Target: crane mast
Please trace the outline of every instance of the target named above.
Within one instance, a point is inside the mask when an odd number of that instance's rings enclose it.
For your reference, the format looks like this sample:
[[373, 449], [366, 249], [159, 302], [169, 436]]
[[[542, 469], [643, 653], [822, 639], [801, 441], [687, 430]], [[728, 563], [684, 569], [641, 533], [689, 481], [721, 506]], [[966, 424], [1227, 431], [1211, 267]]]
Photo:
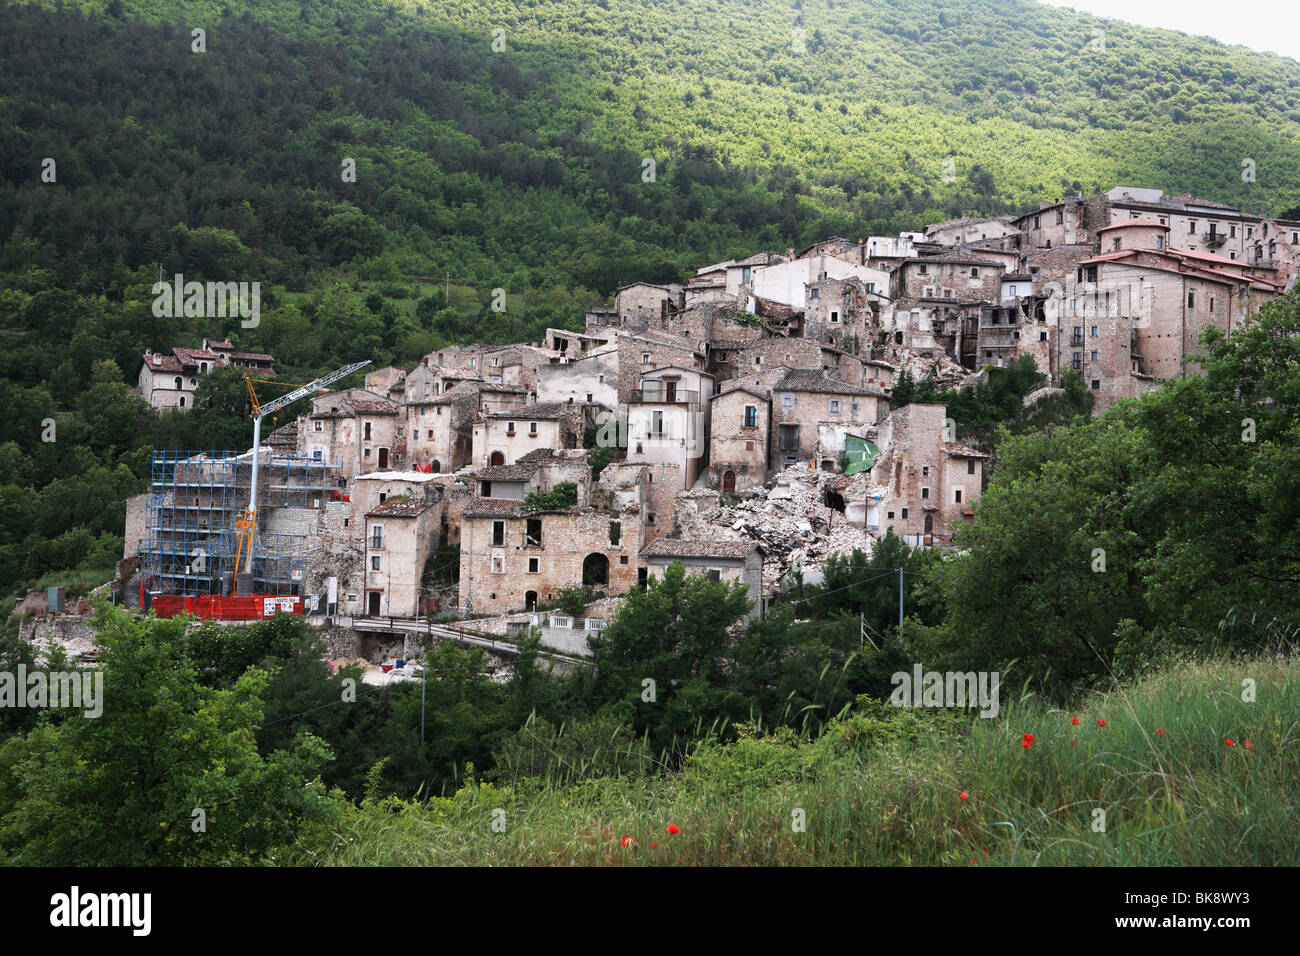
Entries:
[[253, 408], [253, 433], [252, 466], [249, 501], [244, 516], [236, 520], [235, 584], [232, 593], [238, 593], [239, 570], [252, 575], [253, 545], [257, 514], [258, 475], [260, 456], [260, 433], [262, 418], [307, 396], [320, 391], [330, 384], [372, 363], [368, 360], [345, 366], [296, 389], [264, 405], [259, 403], [250, 380], [246, 377]]

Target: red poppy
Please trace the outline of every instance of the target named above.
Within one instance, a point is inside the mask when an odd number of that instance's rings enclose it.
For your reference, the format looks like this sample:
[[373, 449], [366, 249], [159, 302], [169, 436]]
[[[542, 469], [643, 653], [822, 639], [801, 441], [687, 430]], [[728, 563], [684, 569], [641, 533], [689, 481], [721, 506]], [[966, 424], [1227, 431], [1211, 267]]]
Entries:
[[624, 836], [621, 841], [621, 846], [626, 847], [634, 843], [635, 839], [629, 836]]
[[1031, 734], [1026, 733], [1022, 735], [1024, 741], [1031, 743], [1035, 742], [1035, 737]]
[[1253, 745], [1248, 741], [1243, 741], [1243, 743], [1246, 748], [1253, 749]]
[[680, 833], [679, 827], [675, 824], [669, 824], [666, 829], [668, 833], [672, 834], [676, 834]]
[[1073, 725], [1077, 725], [1079, 724], [1079, 720], [1076, 716], [1072, 718], [1072, 723]]
[[1163, 735], [1165, 734], [1165, 730], [1158, 728], [1154, 731], [1158, 734]]
[[1099, 719], [1096, 722], [1098, 726], [1104, 727], [1106, 724], [1105, 720]]
[[1022, 740], [1022, 747], [1028, 749], [1032, 746], [1028, 740]]
[[968, 798], [968, 794], [966, 792], [962, 792], [958, 794], [959, 798], [964, 800]]
[[970, 861], [970, 865], [975, 866], [976, 864], [976, 860], [972, 858]]
[[658, 847], [657, 846], [657, 842], [653, 842], [652, 840], [652, 848]]
[[1226, 746], [1230, 747], [1234, 745], [1234, 741], [1230, 739], [1225, 738], [1225, 742], [1224, 740]]

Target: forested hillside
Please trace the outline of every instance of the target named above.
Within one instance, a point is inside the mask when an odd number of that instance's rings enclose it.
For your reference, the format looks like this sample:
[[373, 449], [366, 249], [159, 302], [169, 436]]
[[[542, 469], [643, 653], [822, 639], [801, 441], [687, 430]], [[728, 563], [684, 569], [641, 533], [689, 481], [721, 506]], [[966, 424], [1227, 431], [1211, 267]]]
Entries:
[[[122, 495], [142, 489], [149, 447], [218, 447], [246, 442], [241, 393], [228, 382], [211, 382], [212, 412], [158, 419], [127, 394], [143, 349], [195, 343], [207, 333], [274, 355], [287, 382], [360, 358], [407, 365], [444, 342], [535, 339], [546, 326], [579, 323], [583, 307], [632, 279], [674, 280], [701, 262], [843, 234], [891, 233], [968, 211], [1011, 212], [1067, 191], [1131, 182], [1279, 212], [1300, 202], [1300, 63], [1164, 31], [1135, 28], [1024, 2], [836, 0], [389, 3], [378, 0], [240, 3], [90, 1], [0, 4], [0, 377], [0, 582], [6, 589], [79, 564], [101, 570], [122, 542]], [[262, 282], [261, 322], [155, 317], [151, 284], [177, 272], [190, 278]], [[509, 292], [506, 314], [487, 308], [494, 287]], [[1257, 181], [1242, 181], [1242, 160], [1255, 160]]]

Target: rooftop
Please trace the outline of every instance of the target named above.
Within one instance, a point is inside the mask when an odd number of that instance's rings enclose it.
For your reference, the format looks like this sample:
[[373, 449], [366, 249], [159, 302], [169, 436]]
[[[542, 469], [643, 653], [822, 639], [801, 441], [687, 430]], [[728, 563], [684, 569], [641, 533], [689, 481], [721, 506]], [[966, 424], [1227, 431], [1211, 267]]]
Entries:
[[642, 549], [640, 553], [642, 557], [693, 558], [711, 558], [735, 560], [744, 560], [760, 546], [754, 541], [703, 540], [673, 539], [660, 537], [656, 539]]
[[775, 386], [775, 390], [794, 391], [841, 395], [858, 395], [884, 397], [882, 392], [835, 380], [817, 370], [811, 369], [790, 369]]

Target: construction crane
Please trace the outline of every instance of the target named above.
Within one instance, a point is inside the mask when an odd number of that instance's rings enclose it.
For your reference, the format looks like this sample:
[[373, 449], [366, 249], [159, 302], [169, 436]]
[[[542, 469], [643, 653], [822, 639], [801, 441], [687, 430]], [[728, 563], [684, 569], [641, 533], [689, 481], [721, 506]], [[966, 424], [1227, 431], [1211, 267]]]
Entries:
[[[253, 413], [253, 437], [251, 482], [249, 502], [244, 516], [236, 520], [236, 541], [235, 568], [251, 575], [252, 570], [254, 534], [256, 526], [261, 421], [263, 417], [316, 392], [324, 390], [326, 386], [370, 364], [369, 360], [348, 365], [306, 384], [264, 405], [259, 403], [252, 384], [253, 380], [245, 377], [252, 403]], [[232, 593], [238, 593], [238, 572]]]

